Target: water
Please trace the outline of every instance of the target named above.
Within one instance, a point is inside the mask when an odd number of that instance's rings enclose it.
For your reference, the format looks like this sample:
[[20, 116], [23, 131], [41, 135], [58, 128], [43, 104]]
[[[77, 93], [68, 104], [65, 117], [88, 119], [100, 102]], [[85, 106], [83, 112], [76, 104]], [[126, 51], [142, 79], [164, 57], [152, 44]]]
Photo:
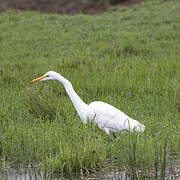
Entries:
[[88, 179], [89, 180], [101, 179], [101, 180], [105, 179], [114, 180], [130, 180], [125, 171], [123, 172], [119, 172], [101, 173], [96, 173], [83, 176], [79, 174], [72, 174], [71, 176], [59, 174], [58, 173], [50, 174], [46, 174], [46, 176], [43, 172], [33, 168], [28, 168], [30, 169], [18, 169], [20, 170], [12, 169], [7, 169], [9, 170], [5, 173], [0, 173], [0, 179], [3, 180], [53, 180], [51, 179], [56, 180], [62, 179], [65, 180], [67, 179], [82, 180]]
[[[132, 179], [130, 178], [129, 177], [125, 171], [120, 171], [117, 169], [108, 169], [103, 172], [94, 173], [85, 175], [77, 174], [73, 174], [70, 176], [69, 176], [65, 174], [56, 173], [50, 174], [44, 173], [36, 167], [34, 167], [28, 166], [27, 168], [17, 167], [19, 168], [15, 169], [7, 167], [5, 170], [1, 171], [0, 172], [0, 180], [53, 180], [51, 179], [56, 180], [62, 179], [64, 180], [68, 179], [81, 180], [87, 180], [85, 179], [92, 180], [99, 180], [97, 179], [106, 180], [128, 180]], [[172, 179], [173, 180], [180, 180], [180, 164], [178, 165], [172, 169], [168, 170], [166, 173], [166, 180]]]

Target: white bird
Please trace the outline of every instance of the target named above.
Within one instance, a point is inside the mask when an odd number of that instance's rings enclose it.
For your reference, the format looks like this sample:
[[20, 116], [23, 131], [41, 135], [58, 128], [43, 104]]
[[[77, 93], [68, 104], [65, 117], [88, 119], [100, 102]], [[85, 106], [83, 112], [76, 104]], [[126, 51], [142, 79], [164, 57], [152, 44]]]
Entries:
[[124, 113], [111, 105], [101, 101], [95, 101], [89, 104], [89, 105], [84, 102], [83, 101], [77, 94], [73, 88], [71, 82], [69, 81], [61, 75], [60, 74], [53, 71], [48, 72], [42, 76], [36, 79], [32, 80], [32, 82], [40, 81], [53, 80], [57, 80], [61, 82], [64, 86], [66, 91], [75, 107], [82, 121], [86, 124], [88, 120], [97, 124], [100, 129], [106, 132], [107, 136], [108, 134], [109, 136], [110, 132], [116, 133], [114, 132], [121, 132], [125, 130], [127, 130], [133, 132], [133, 131], [140, 132], [144, 132], [145, 128], [145, 126], [136, 120], [133, 119], [129, 117]]

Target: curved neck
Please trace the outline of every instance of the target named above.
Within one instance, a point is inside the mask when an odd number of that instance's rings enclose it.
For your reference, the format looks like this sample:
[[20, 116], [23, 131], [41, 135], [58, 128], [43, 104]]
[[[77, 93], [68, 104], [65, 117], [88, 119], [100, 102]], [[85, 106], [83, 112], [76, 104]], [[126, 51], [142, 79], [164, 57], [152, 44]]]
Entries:
[[88, 105], [84, 102], [83, 101], [77, 94], [73, 88], [71, 83], [65, 78], [59, 74], [58, 73], [57, 80], [59, 81], [63, 84], [66, 90], [66, 91], [75, 107], [75, 108], [79, 115], [82, 121], [85, 123], [87, 122], [87, 117]]

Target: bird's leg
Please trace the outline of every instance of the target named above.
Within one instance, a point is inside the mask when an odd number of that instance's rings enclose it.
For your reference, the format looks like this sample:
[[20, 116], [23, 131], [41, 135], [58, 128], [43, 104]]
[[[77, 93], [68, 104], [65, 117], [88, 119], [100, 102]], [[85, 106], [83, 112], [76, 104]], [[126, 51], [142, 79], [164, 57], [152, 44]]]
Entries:
[[117, 138], [116, 134], [114, 133], [116, 132], [111, 133], [113, 134], [114, 138]]

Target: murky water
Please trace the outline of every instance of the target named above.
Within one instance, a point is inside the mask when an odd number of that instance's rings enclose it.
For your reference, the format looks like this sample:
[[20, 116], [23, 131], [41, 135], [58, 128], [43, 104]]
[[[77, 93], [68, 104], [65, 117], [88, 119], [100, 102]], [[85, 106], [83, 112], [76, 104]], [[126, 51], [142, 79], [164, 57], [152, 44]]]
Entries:
[[99, 179], [103, 180], [107, 179], [112, 180], [130, 180], [130, 179], [126, 174], [125, 172], [115, 172], [105, 173], [101, 173], [89, 174], [85, 176], [83, 176], [79, 174], [74, 174], [70, 176], [55, 173], [53, 174], [46, 174], [46, 175], [41, 171], [37, 171], [39, 170], [32, 168], [33, 169], [28, 168], [30, 169], [20, 169], [18, 170], [14, 169], [10, 169], [5, 173], [0, 173], [0, 179], [3, 180], [53, 180], [51, 179], [56, 180], [62, 179], [64, 180], [68, 179], [79, 180], [95, 180]]
[[[131, 178], [130, 179], [125, 171], [123, 171], [121, 172], [116, 169], [107, 170], [104, 172], [95, 173], [82, 176], [83, 175], [78, 174], [74, 174], [70, 176], [68, 176], [64, 174], [56, 173], [50, 174], [44, 173], [36, 168], [32, 167], [22, 168], [19, 167], [18, 169], [8, 168], [2, 171], [0, 171], [0, 180], [53, 180], [51, 179], [56, 180], [62, 179], [64, 180], [68, 179], [81, 180], [99, 180], [97, 179], [106, 180], [130, 180]], [[174, 170], [170, 169], [170, 170], [166, 172], [166, 178], [164, 179], [168, 180], [170, 179], [173, 180], [180, 180], [180, 164], [173, 169]]]

